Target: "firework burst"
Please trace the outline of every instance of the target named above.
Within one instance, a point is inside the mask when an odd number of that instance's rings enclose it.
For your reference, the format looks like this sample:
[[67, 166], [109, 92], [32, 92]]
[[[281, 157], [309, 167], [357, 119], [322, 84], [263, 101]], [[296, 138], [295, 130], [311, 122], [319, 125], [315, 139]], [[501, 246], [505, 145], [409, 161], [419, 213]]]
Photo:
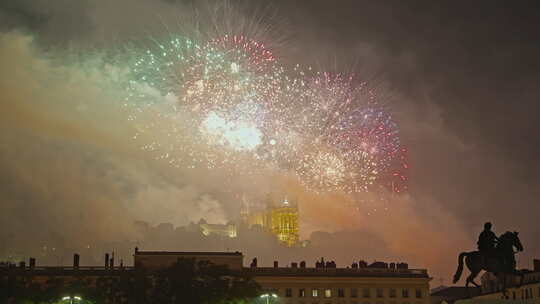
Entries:
[[163, 140], [144, 145], [144, 149], [160, 151], [159, 158], [166, 158], [176, 166], [214, 168], [227, 166], [232, 168], [231, 174], [258, 174], [262, 168], [294, 172], [305, 187], [316, 192], [343, 191], [349, 193], [373, 191], [383, 188], [399, 192], [406, 189], [406, 151], [401, 145], [397, 125], [384, 107], [378, 104], [375, 94], [364, 83], [356, 81], [355, 77], [341, 74], [303, 72], [297, 65], [292, 72], [282, 67], [272, 52], [264, 44], [243, 36], [227, 35], [198, 43], [186, 38], [175, 38], [147, 49], [133, 65], [133, 80], [129, 88], [129, 96], [136, 108], [134, 120], [139, 116], [153, 116], [152, 122], [139, 126], [139, 132], [149, 134], [166, 133]]

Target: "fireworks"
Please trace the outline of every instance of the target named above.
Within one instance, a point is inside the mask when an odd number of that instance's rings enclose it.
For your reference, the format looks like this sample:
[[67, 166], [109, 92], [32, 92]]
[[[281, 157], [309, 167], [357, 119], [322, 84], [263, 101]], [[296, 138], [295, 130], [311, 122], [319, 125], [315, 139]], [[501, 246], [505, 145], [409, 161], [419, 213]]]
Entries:
[[133, 78], [129, 88], [128, 104], [136, 106], [132, 120], [146, 122], [138, 126], [139, 133], [157, 139], [150, 144], [144, 145], [143, 149], [159, 151], [158, 157], [168, 159], [171, 164], [191, 168], [199, 166], [214, 168], [228, 166], [233, 174], [258, 174], [262, 168], [292, 172], [309, 189], [317, 192], [342, 191], [350, 193], [371, 191], [385, 188], [398, 192], [406, 190], [406, 153], [400, 142], [398, 128], [386, 108], [378, 104], [375, 95], [368, 87], [350, 75], [304, 72], [298, 66], [292, 71], [286, 70], [263, 44], [245, 37], [232, 35], [200, 42], [178, 37], [146, 50], [132, 66]]
[[298, 133], [305, 134], [303, 143], [311, 148], [303, 150], [311, 152], [300, 158], [296, 171], [306, 185], [316, 191], [331, 191], [338, 190], [350, 193], [378, 190], [382, 186], [393, 189], [388, 182], [398, 172], [393, 170], [397, 162], [406, 160], [399, 154], [401, 145], [397, 126], [382, 106], [377, 103], [375, 94], [367, 88], [366, 84], [356, 82], [353, 76], [335, 75], [327, 73], [320, 73], [306, 80], [307, 85], [300, 98], [301, 109], [295, 119], [295, 128]]

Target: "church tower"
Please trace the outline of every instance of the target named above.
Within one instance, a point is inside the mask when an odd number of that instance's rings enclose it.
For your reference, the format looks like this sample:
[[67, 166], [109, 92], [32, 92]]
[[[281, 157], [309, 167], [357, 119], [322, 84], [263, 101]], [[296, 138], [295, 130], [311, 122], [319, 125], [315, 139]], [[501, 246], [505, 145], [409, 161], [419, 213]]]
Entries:
[[242, 195], [241, 201], [240, 212], [240, 217], [242, 224], [248, 225], [248, 222], [250, 214], [249, 202], [244, 192]]
[[289, 201], [286, 196], [279, 205], [274, 207], [270, 210], [271, 224], [271, 232], [276, 235], [279, 241], [289, 247], [296, 245], [299, 241], [299, 215], [297, 203]]

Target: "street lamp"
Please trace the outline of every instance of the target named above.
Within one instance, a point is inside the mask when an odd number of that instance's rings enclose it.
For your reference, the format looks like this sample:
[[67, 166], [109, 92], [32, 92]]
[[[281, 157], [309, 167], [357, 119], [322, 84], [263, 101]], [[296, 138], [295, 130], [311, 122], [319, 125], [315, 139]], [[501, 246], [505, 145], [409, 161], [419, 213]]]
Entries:
[[264, 294], [259, 297], [267, 299], [266, 300], [266, 304], [269, 304], [270, 302], [270, 298], [277, 298], [278, 296], [274, 293], [266, 293], [268, 294]]
[[74, 297], [68, 296], [66, 296], [62, 298], [62, 301], [69, 301], [70, 304], [73, 304], [75, 300], [76, 301], [79, 302], [83, 299], [81, 297], [77, 296], [72, 296]]

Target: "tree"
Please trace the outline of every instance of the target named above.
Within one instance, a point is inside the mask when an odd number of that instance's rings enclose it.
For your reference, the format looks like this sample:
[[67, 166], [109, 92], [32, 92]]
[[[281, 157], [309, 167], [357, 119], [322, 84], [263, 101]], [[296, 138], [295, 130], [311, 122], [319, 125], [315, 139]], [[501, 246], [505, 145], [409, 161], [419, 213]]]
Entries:
[[0, 303], [49, 304], [58, 303], [65, 296], [79, 296], [83, 299], [81, 303], [99, 303], [172, 304], [188, 303], [193, 304], [234, 304], [245, 303], [249, 300], [258, 296], [260, 287], [257, 283], [240, 271], [233, 271], [223, 265], [215, 265], [207, 261], [201, 261], [197, 262], [193, 259], [180, 259], [170, 267], [150, 273], [142, 269], [136, 269], [129, 271], [121, 271], [116, 274], [92, 278], [82, 276], [64, 277], [51, 276], [44, 284], [33, 280], [32, 276], [11, 274], [0, 275]]
[[193, 259], [179, 259], [175, 264], [168, 268], [161, 270], [154, 274], [153, 279], [154, 283], [150, 293], [150, 303], [161, 304], [175, 304], [186, 303], [213, 304], [215, 303], [222, 304], [242, 303], [258, 296], [261, 287], [251, 278], [240, 272], [236, 272], [223, 265], [215, 265], [207, 261], [199, 261], [197, 262]]

